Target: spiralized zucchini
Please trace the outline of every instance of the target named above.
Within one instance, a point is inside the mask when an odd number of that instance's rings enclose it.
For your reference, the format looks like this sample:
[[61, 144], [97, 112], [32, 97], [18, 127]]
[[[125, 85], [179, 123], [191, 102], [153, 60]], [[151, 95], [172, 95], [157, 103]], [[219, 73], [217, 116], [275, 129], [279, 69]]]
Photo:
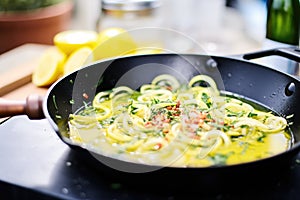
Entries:
[[270, 112], [259, 111], [249, 104], [239, 99], [229, 96], [221, 95], [214, 80], [210, 77], [205, 75], [198, 75], [192, 78], [188, 84], [181, 84], [174, 76], [164, 74], [154, 78], [152, 83], [141, 86], [139, 92], [125, 86], [116, 87], [109, 91], [103, 91], [98, 93], [93, 100], [91, 105], [75, 114], [71, 114], [69, 122], [70, 130], [70, 137], [72, 141], [81, 145], [87, 145], [95, 151], [131, 161], [157, 165], [188, 166], [205, 166], [241, 163], [270, 156], [285, 150], [291, 146], [291, 135], [287, 131], [287, 122], [285, 118], [277, 116]]

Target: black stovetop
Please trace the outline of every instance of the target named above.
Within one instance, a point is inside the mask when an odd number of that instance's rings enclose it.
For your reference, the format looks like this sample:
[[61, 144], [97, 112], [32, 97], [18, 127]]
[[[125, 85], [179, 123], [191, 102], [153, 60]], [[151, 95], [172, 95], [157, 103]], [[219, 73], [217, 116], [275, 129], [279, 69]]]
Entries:
[[[179, 192], [175, 189], [170, 189], [163, 190], [160, 185], [159, 193], [154, 182], [152, 187], [141, 190], [137, 187], [136, 188], [122, 183], [107, 179], [103, 179], [102, 173], [96, 172], [86, 163], [77, 158], [76, 152], [60, 140], [46, 119], [40, 120], [30, 120], [25, 116], [19, 116], [8, 119], [0, 125], [0, 199], [51, 199], [55, 198], [62, 199], [183, 199], [189, 199], [189, 197], [200, 199], [300, 199], [300, 164], [297, 163], [300, 159], [300, 154], [290, 167], [288, 173], [283, 172], [283, 176], [279, 179], [275, 179], [270, 185], [260, 186], [253, 185], [245, 191], [232, 192], [220, 192], [219, 188], [215, 188], [212, 192], [207, 192], [199, 188], [199, 191], [189, 191]], [[233, 188], [240, 183], [231, 183]]]

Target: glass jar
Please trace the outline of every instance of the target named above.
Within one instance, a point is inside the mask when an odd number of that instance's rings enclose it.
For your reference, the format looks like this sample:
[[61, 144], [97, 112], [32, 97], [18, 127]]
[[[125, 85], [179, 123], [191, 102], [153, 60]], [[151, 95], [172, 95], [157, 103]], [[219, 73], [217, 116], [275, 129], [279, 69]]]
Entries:
[[101, 5], [102, 11], [97, 24], [99, 28], [97, 28], [99, 32], [104, 29], [115, 27], [122, 28], [126, 30], [131, 30], [136, 28], [147, 27], [162, 27], [163, 19], [159, 15], [159, 8], [161, 4], [161, 0], [103, 0]]
[[173, 26], [181, 17], [174, 18], [175, 14], [171, 11], [174, 6], [174, 0], [101, 0], [101, 6], [102, 11], [97, 24], [97, 29], [100, 33], [103, 30], [110, 28], [123, 28], [128, 32], [135, 42], [140, 52], [147, 53], [168, 52], [185, 53], [199, 50], [198, 45], [189, 37], [185, 34], [173, 28]]

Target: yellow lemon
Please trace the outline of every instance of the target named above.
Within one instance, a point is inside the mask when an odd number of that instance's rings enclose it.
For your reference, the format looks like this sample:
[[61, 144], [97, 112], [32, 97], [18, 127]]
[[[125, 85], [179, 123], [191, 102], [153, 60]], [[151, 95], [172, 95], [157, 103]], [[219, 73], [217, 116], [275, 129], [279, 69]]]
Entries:
[[84, 65], [89, 63], [93, 61], [93, 56], [92, 52], [93, 52], [92, 48], [85, 46], [87, 47], [82, 47], [74, 51], [67, 59], [64, 65], [64, 75], [65, 75], [74, 71], [81, 68]]
[[134, 40], [131, 36], [125, 29], [119, 28], [108, 28], [103, 30], [99, 33], [97, 46], [95, 47], [94, 52], [94, 59], [97, 60], [103, 59], [120, 56], [127, 54], [133, 50], [137, 48], [137, 46]]
[[32, 76], [32, 82], [37, 86], [48, 86], [54, 82], [60, 77], [62, 73], [62, 69], [66, 56], [62, 51], [55, 47], [51, 47], [43, 53], [39, 61], [37, 66], [34, 70]]
[[96, 31], [84, 30], [67, 30], [69, 31], [64, 31], [59, 33], [54, 36], [53, 41], [56, 46], [68, 55], [69, 55], [74, 51], [82, 47], [87, 46], [91, 48], [93, 48], [97, 45], [98, 39], [98, 34]]

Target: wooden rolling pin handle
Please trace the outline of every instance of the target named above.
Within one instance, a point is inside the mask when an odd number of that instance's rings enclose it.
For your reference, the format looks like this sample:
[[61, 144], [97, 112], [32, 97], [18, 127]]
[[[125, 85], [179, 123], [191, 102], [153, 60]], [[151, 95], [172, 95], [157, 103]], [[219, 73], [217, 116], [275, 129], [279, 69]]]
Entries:
[[7, 117], [26, 114], [30, 119], [40, 119], [44, 118], [44, 115], [42, 107], [43, 98], [41, 96], [35, 95], [31, 95], [26, 98], [26, 101], [16, 101], [0, 99], [0, 117]]
[[25, 109], [25, 114], [31, 119], [41, 119], [45, 117], [43, 111], [43, 97], [42, 97], [38, 95], [31, 95], [26, 98]]

